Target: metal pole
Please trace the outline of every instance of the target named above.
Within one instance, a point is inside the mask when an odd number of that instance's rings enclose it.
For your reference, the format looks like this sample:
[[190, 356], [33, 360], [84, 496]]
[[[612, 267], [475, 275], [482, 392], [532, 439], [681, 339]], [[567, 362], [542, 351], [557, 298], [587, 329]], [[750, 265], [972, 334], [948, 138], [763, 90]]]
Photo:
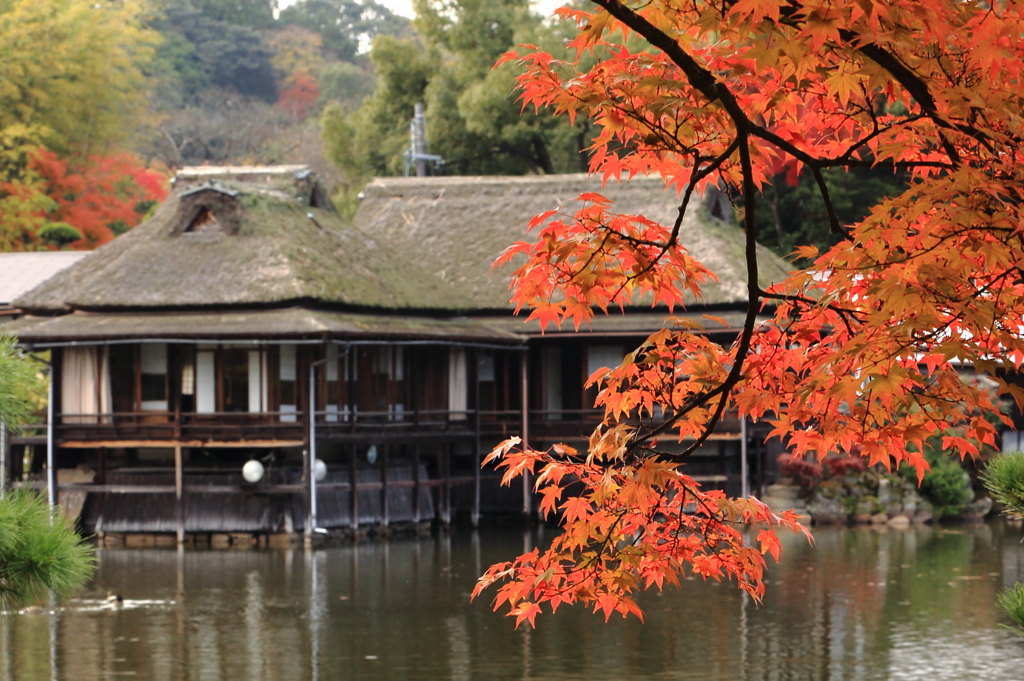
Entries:
[[176, 443], [174, 449], [175, 475], [176, 509], [176, 538], [179, 546], [184, 544], [185, 536], [185, 522], [183, 488], [183, 470], [182, 449], [180, 443]]
[[51, 364], [49, 374], [47, 412], [47, 497], [49, 505], [53, 507], [57, 502], [57, 491], [55, 465], [54, 438], [54, 386], [55, 378], [53, 368]]
[[317, 523], [317, 488], [315, 472], [316, 456], [316, 425], [315, 418], [316, 394], [315, 390], [316, 382], [315, 372], [317, 363], [311, 363], [309, 373], [309, 453], [308, 457], [309, 513], [305, 535], [310, 538], [315, 531]]
[[417, 102], [414, 106], [414, 130], [413, 149], [416, 166], [416, 171], [417, 177], [426, 177], [426, 160], [421, 157], [425, 152], [425, 122], [424, 107], [423, 103]]
[[475, 390], [475, 430], [473, 463], [474, 461], [474, 496], [471, 520], [473, 527], [478, 526], [480, 518], [481, 486], [481, 406], [480, 379], [480, 352], [476, 349], [474, 356], [476, 363], [476, 371], [474, 376]]
[[[522, 402], [521, 417], [521, 429], [522, 446], [526, 449], [529, 435], [528, 398], [528, 352], [521, 352], [521, 398]], [[530, 486], [529, 473], [524, 472], [522, 478], [522, 513], [528, 519], [531, 514]]]
[[747, 439], [748, 435], [747, 426], [747, 420], [745, 416], [741, 418], [741, 439], [740, 443], [741, 469], [741, 479], [742, 489], [741, 496], [746, 497], [750, 496], [749, 468], [748, 461], [748, 444]]
[[350, 450], [350, 469], [349, 478], [350, 484], [349, 488], [350, 496], [349, 500], [350, 504], [350, 527], [354, 535], [358, 528], [358, 504], [357, 481], [358, 468], [357, 463], [357, 449], [355, 445], [351, 445]]
[[388, 484], [388, 463], [389, 445], [382, 445], [381, 449], [380, 462], [381, 491], [380, 493], [381, 515], [381, 526], [386, 529], [389, 524], [389, 512], [388, 505], [389, 501]]
[[0, 497], [4, 494], [8, 487], [8, 462], [9, 456], [8, 447], [7, 428], [5, 423], [0, 422]]

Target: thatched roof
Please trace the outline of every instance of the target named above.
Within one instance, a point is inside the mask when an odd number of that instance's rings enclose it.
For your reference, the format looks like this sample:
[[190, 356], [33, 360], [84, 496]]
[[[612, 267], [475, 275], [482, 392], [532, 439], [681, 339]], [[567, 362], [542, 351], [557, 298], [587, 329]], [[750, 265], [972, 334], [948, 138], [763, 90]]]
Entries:
[[[456, 290], [470, 297], [478, 309], [508, 308], [508, 282], [513, 266], [494, 271], [490, 268], [498, 254], [515, 241], [527, 239], [526, 225], [533, 216], [562, 205], [568, 214], [575, 212], [574, 199], [583, 192], [598, 191], [615, 202], [613, 210], [625, 214], [642, 214], [663, 224], [673, 223], [679, 202], [674, 190], [666, 191], [660, 179], [638, 177], [621, 184], [610, 182], [602, 190], [599, 180], [583, 174], [550, 176], [494, 177], [377, 178], [366, 186], [354, 223], [365, 232], [384, 239], [400, 248], [415, 249], [425, 267]], [[702, 303], [708, 305], [728, 305], [746, 302], [743, 232], [736, 226], [712, 216], [705, 202], [693, 201], [680, 231], [680, 242], [719, 278], [718, 283], [706, 287]], [[781, 281], [789, 269], [788, 264], [763, 247], [759, 251], [760, 278], [762, 286]], [[707, 197], [717, 202], [721, 195]]]
[[80, 311], [58, 316], [40, 317], [29, 316], [4, 325], [4, 329], [18, 334], [22, 341], [42, 346], [73, 341], [106, 341], [122, 339], [268, 340], [334, 337], [354, 339], [433, 340], [456, 340], [485, 343], [520, 343], [524, 338], [509, 329], [503, 329], [479, 319], [455, 318], [439, 319], [419, 316], [352, 313], [290, 307], [285, 309], [217, 311], [88, 312]]
[[[582, 192], [600, 190], [598, 181], [587, 176], [399, 178], [373, 180], [366, 188], [353, 226], [334, 213], [314, 175], [302, 166], [247, 168], [187, 168], [178, 174], [172, 194], [149, 220], [62, 271], [18, 299], [17, 304], [34, 316], [17, 323], [23, 338], [33, 342], [136, 337], [244, 337], [333, 335], [415, 338], [471, 338], [504, 342], [540, 330], [507, 315], [509, 270], [491, 271], [492, 262], [510, 243], [528, 237], [524, 227], [533, 215], [563, 205], [571, 212], [573, 199]], [[722, 201], [720, 196], [694, 203], [681, 229], [681, 242], [720, 277], [718, 283], [706, 288], [703, 304], [731, 307], [746, 301], [742, 231], [736, 226], [712, 216], [707, 201]], [[638, 179], [601, 190], [615, 202], [615, 210], [671, 222], [678, 200], [657, 179]], [[595, 319], [592, 331], [619, 336], [662, 326], [661, 311]], [[763, 286], [784, 278], [787, 264], [763, 249], [759, 257]], [[478, 315], [473, 322], [451, 318], [468, 311]], [[689, 314], [700, 314], [700, 306], [691, 306]]]
[[215, 176], [188, 168], [179, 175], [173, 192], [152, 218], [99, 249], [18, 299], [17, 304], [25, 310], [46, 313], [83, 309], [215, 307], [247, 305], [279, 305], [302, 299], [353, 307], [387, 309], [465, 309], [473, 306], [468, 298], [422, 268], [399, 247], [389, 246], [350, 225], [332, 210], [322, 190], [306, 169], [287, 167], [283, 169], [261, 168], [257, 174], [234, 168]]

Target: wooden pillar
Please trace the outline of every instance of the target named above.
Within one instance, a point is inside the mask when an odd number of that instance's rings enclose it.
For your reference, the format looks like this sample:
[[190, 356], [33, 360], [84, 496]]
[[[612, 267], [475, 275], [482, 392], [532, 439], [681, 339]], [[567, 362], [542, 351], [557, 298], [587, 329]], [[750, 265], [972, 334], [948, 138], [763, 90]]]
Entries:
[[184, 491], [183, 486], [183, 472], [182, 449], [179, 442], [174, 448], [175, 478], [175, 487], [176, 499], [175, 503], [176, 517], [176, 531], [177, 543], [180, 545], [184, 543], [185, 535]]
[[[521, 353], [520, 367], [521, 371], [521, 421], [520, 431], [524, 449], [528, 446], [529, 428], [529, 386], [528, 371], [529, 363], [528, 350]], [[530, 476], [528, 472], [524, 472], [522, 476], [522, 512], [525, 518], [530, 518], [532, 511], [530, 488]]]
[[415, 524], [420, 523], [420, 499], [421, 489], [420, 474], [419, 470], [420, 466], [420, 445], [417, 441], [414, 446], [413, 461], [413, 478], [412, 501], [412, 517]]
[[350, 502], [350, 526], [353, 531], [357, 530], [359, 522], [358, 517], [358, 502], [357, 479], [357, 447], [353, 444], [350, 448], [350, 476], [349, 480]]
[[382, 445], [381, 449], [380, 466], [381, 490], [380, 494], [381, 512], [381, 525], [386, 528], [389, 524], [389, 514], [388, 503], [389, 499], [388, 480], [388, 462], [390, 445]]

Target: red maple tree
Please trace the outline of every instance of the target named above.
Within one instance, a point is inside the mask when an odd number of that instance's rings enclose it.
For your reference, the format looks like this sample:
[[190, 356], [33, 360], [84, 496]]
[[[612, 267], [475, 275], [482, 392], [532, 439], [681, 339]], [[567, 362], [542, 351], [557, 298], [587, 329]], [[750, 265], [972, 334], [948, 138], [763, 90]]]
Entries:
[[[715, 276], [689, 255], [676, 238], [691, 198], [713, 184], [738, 196], [745, 232], [748, 306], [742, 331], [731, 345], [718, 345], [684, 320], [647, 338], [620, 366], [590, 376], [606, 415], [583, 453], [561, 445], [540, 452], [513, 438], [488, 458], [506, 470], [506, 481], [527, 471], [535, 474], [544, 512], [561, 511], [564, 531], [549, 547], [489, 568], [474, 593], [500, 582], [497, 599], [517, 620], [533, 622], [542, 604], [585, 603], [604, 613], [640, 614], [632, 596], [636, 589], [676, 582], [687, 572], [716, 579], [731, 578], [756, 598], [762, 594], [763, 553], [778, 556], [777, 528], [801, 531], [793, 514], [775, 515], [757, 499], [733, 499], [702, 489], [679, 468], [729, 411], [773, 424], [773, 434], [787, 438], [794, 455], [821, 459], [831, 452], [858, 455], [885, 467], [911, 466], [925, 474], [924, 438], [941, 433], [943, 448], [960, 457], [977, 455], [979, 443], [993, 444], [1001, 415], [991, 395], [957, 374], [965, 364], [997, 381], [1001, 392], [1024, 402], [1024, 392], [1004, 378], [1024, 362], [1024, 124], [1021, 76], [1024, 65], [1024, 13], [1017, 2], [958, 0], [861, 0], [844, 4], [812, 0], [594, 0], [595, 11], [561, 9], [559, 15], [577, 26], [575, 61], [560, 61], [534, 46], [505, 56], [526, 68], [519, 81], [525, 104], [594, 120], [599, 126], [590, 170], [608, 182], [654, 173], [679, 193], [679, 220], [664, 226], [639, 215], [617, 214], [611, 202], [597, 194], [582, 196], [579, 210], [558, 209], [534, 219], [539, 239], [514, 245], [501, 260], [524, 254], [528, 261], [514, 273], [513, 300], [543, 324], [586, 323], [596, 311], [646, 298], [675, 307]], [[825, 254], [807, 246], [797, 252], [814, 263], [772, 287], [759, 286], [753, 210], [760, 190], [783, 167], [812, 174], [828, 210], [829, 225], [843, 240]], [[865, 166], [899, 169], [912, 177], [907, 191], [874, 207], [864, 221], [847, 226], [836, 217], [822, 170]], [[741, 530], [758, 527], [752, 544]], [[682, 447], [658, 447], [676, 438]]]
[[157, 171], [143, 167], [131, 154], [123, 153], [107, 156], [92, 156], [79, 169], [71, 170], [67, 161], [49, 150], [40, 149], [32, 154], [28, 164], [27, 178], [13, 180], [0, 184], [0, 193], [7, 198], [6, 205], [0, 207], [0, 214], [9, 212], [11, 221], [20, 223], [20, 235], [12, 242], [11, 247], [34, 248], [47, 243], [39, 234], [47, 225], [62, 224], [74, 228], [80, 237], [70, 242], [71, 247], [78, 250], [88, 250], [103, 244], [138, 224], [150, 209], [166, 197], [168, 190], [167, 178]]
[[291, 87], [281, 90], [277, 105], [301, 122], [308, 117], [310, 111], [319, 98], [320, 94], [319, 88], [315, 78], [302, 72], [297, 72], [293, 75]]

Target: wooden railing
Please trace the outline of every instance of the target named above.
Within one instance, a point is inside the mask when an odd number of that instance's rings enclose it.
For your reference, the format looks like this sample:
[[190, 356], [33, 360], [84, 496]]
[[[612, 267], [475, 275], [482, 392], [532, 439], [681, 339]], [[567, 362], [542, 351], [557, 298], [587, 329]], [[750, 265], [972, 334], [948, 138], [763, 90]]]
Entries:
[[[255, 413], [221, 412], [200, 414], [147, 411], [143, 412], [91, 414], [57, 414], [55, 433], [58, 442], [139, 441], [298, 441], [308, 436], [307, 412], [271, 412]], [[414, 436], [420, 434], [499, 437], [511, 437], [522, 432], [522, 413], [518, 410], [459, 410], [362, 411], [355, 409], [348, 411], [315, 411], [317, 438], [326, 440], [365, 437]], [[530, 439], [575, 438], [588, 436], [604, 417], [602, 409], [573, 409], [569, 410], [530, 410], [528, 428]], [[34, 441], [46, 436], [45, 413], [38, 415], [34, 422], [22, 427], [19, 440]], [[716, 431], [717, 436], [739, 437], [740, 422], [734, 415], [723, 419]]]

